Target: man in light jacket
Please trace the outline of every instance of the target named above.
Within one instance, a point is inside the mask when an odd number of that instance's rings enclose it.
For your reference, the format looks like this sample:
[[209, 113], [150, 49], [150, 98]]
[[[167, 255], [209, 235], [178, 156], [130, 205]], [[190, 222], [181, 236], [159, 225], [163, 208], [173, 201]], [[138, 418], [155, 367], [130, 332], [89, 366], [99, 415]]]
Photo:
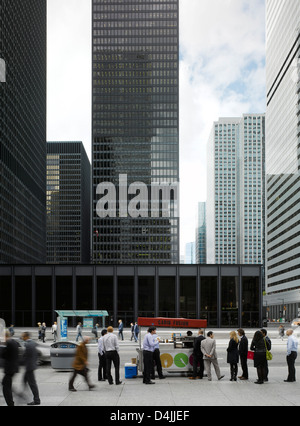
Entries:
[[38, 345], [30, 338], [30, 334], [27, 332], [22, 333], [22, 338], [25, 343], [25, 351], [23, 357], [25, 369], [24, 379], [23, 379], [25, 387], [27, 382], [33, 394], [33, 401], [26, 405], [40, 405], [40, 401], [39, 392], [34, 372], [37, 368], [37, 361], [38, 355], [36, 346]]
[[221, 375], [220, 370], [218, 363], [216, 349], [216, 342], [214, 339], [214, 335], [212, 331], [207, 332], [207, 339], [203, 340], [201, 343], [201, 350], [204, 356], [204, 359], [205, 369], [207, 373], [208, 380], [210, 381], [212, 380], [211, 369], [211, 364], [213, 364], [218, 380], [221, 380], [224, 376], [225, 375]]

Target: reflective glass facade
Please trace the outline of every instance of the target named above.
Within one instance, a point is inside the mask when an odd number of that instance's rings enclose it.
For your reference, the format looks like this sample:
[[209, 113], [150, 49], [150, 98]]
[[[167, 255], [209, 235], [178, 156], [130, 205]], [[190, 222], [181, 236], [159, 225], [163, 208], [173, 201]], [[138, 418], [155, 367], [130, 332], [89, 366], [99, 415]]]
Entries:
[[[148, 190], [147, 194], [142, 194], [142, 203], [150, 208], [150, 185], [156, 183], [171, 183], [179, 181], [179, 123], [178, 90], [179, 77], [178, 0], [135, 0], [131, 1], [115, 0], [93, 0], [93, 34], [92, 41], [93, 47], [92, 140], [93, 254], [93, 263], [177, 263], [179, 259], [179, 218], [174, 214], [167, 218], [162, 217], [161, 210], [154, 218], [152, 215], [133, 217], [128, 214], [120, 214], [121, 205], [118, 200], [120, 192], [119, 181], [120, 173], [127, 176], [127, 184], [125, 191], [135, 182], [143, 182]], [[117, 216], [101, 218], [97, 215], [96, 208], [99, 197], [96, 193], [97, 187], [102, 182], [111, 182], [117, 190]], [[168, 203], [172, 205], [174, 194], [172, 194]], [[128, 198], [128, 203], [133, 198], [132, 193]]]
[[206, 203], [204, 202], [199, 202], [198, 205], [197, 226], [196, 230], [195, 247], [195, 251], [196, 263], [199, 264], [205, 264], [206, 262]]
[[265, 150], [265, 114], [246, 114], [241, 118], [222, 118], [214, 124], [208, 145], [208, 185], [206, 209], [207, 231], [207, 263], [233, 264], [237, 263], [246, 264], [262, 264], [264, 259], [264, 231], [263, 227], [264, 219], [264, 190], [265, 172], [264, 168]]
[[46, 207], [47, 213], [47, 263], [90, 263], [90, 163], [84, 148], [82, 142], [47, 142], [47, 203]]
[[2, 76], [0, 84], [0, 263], [44, 263], [46, 259], [45, 207], [46, 203], [46, 0], [0, 0], [0, 54], [1, 62], [5, 61], [5, 83]]
[[266, 276], [267, 305], [277, 305], [279, 309], [270, 312], [270, 318], [276, 318], [283, 315], [284, 307], [292, 303], [298, 305], [286, 312], [287, 317], [298, 316], [300, 280], [300, 239], [300, 206], [299, 201], [300, 181], [299, 176], [300, 162], [300, 122], [299, 118], [300, 108], [300, 34], [299, 30], [300, 20], [300, 3], [296, 0], [267, 0], [267, 104], [266, 129]]

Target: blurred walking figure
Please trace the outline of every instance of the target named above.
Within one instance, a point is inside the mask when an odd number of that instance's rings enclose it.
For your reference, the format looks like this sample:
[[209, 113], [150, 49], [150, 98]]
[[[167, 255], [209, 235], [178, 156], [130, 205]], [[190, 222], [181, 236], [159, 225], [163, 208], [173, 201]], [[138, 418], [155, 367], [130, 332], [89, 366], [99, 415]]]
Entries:
[[53, 335], [53, 341], [56, 342], [57, 338], [57, 324], [55, 321], [54, 324], [53, 323], [51, 331]]
[[14, 329], [14, 325], [12, 324], [11, 324], [8, 330], [9, 330], [11, 338], [12, 337], [13, 337], [15, 333]]
[[99, 324], [97, 324], [93, 326], [92, 330], [92, 334], [94, 334], [96, 340], [98, 340], [98, 330]]
[[37, 363], [38, 355], [36, 346], [37, 346], [35, 342], [30, 338], [30, 334], [27, 332], [22, 333], [22, 338], [25, 343], [25, 351], [23, 355], [23, 363], [25, 367], [25, 372], [23, 380], [25, 389], [27, 382], [33, 394], [33, 401], [26, 405], [40, 405], [40, 400], [38, 387], [36, 381], [34, 372], [37, 368]]
[[41, 339], [43, 343], [45, 343], [46, 333], [46, 325], [44, 321], [41, 326]]
[[82, 336], [82, 331], [81, 322], [79, 322], [76, 328], [77, 335], [76, 338], [76, 342], [78, 342], [79, 338], [79, 337], [83, 340], [84, 340]]
[[138, 341], [139, 329], [137, 322], [135, 322], [134, 327], [134, 337], [136, 343]]
[[103, 344], [103, 337], [107, 334], [107, 330], [105, 329], [103, 329], [101, 333], [101, 336], [99, 340], [98, 341], [98, 356], [99, 360], [98, 373], [98, 381], [105, 381], [107, 378], [106, 369], [107, 371], [106, 364], [106, 355], [104, 351]]
[[75, 392], [76, 390], [74, 387], [74, 383], [75, 379], [78, 374], [83, 376], [90, 390], [96, 386], [92, 384], [91, 385], [88, 375], [88, 349], [86, 345], [90, 341], [90, 337], [84, 337], [83, 341], [80, 344], [77, 348], [75, 357], [73, 365], [74, 371], [70, 379], [69, 384], [69, 391], [71, 391]]
[[130, 327], [131, 325], [131, 340], [130, 338], [131, 342], [134, 337], [134, 325], [131, 321]]
[[224, 376], [225, 375], [221, 375], [220, 369], [218, 363], [216, 349], [216, 342], [214, 339], [214, 335], [212, 331], [207, 332], [207, 338], [201, 342], [201, 350], [204, 356], [204, 360], [205, 370], [207, 374], [208, 380], [210, 381], [212, 380], [211, 369], [211, 364], [213, 364], [218, 380], [221, 380]]
[[266, 359], [266, 347], [264, 338], [262, 332], [259, 330], [255, 332], [255, 333], [251, 343], [250, 350], [254, 351], [254, 366], [257, 370], [258, 380], [254, 383], [257, 384], [262, 384], [264, 383]]
[[230, 332], [230, 339], [229, 344], [227, 350], [227, 361], [230, 365], [231, 378], [230, 381], [237, 381], [238, 365], [239, 359], [239, 355], [238, 348], [239, 340], [237, 335], [235, 331], [231, 331], [233, 332]]
[[285, 330], [283, 325], [280, 325], [279, 328], [279, 339], [280, 337], [282, 341], [284, 338], [284, 332]]
[[249, 376], [248, 375], [248, 366], [247, 362], [248, 350], [248, 340], [243, 329], [238, 329], [238, 335], [241, 337], [239, 345], [239, 355], [241, 363], [242, 373], [242, 375], [238, 377], [241, 380], [248, 380]]
[[113, 362], [115, 370], [115, 382], [117, 386], [123, 382], [120, 379], [120, 370], [119, 372], [120, 367], [119, 346], [118, 340], [117, 336], [113, 334], [113, 327], [109, 326], [107, 329], [108, 333], [104, 335], [103, 340], [103, 347], [106, 357], [107, 378], [110, 385], [114, 384], [113, 383], [113, 379], [111, 373], [111, 363]]
[[121, 336], [122, 341], [124, 340], [123, 331], [123, 323], [121, 319], [117, 322], [119, 323], [118, 328], [119, 335], [118, 333], [119, 339]]
[[42, 325], [41, 322], [39, 322], [37, 323], [38, 329], [38, 339], [40, 342], [41, 338], [41, 329]]
[[294, 382], [296, 381], [296, 377], [295, 362], [297, 357], [298, 345], [298, 340], [293, 333], [293, 329], [290, 329], [286, 331], [286, 335], [288, 336], [287, 347], [287, 358], [286, 356], [288, 367], [288, 376], [287, 380], [283, 380], [286, 382]]
[[18, 355], [19, 357], [18, 347], [18, 343], [10, 337], [10, 333], [6, 330], [5, 337], [6, 341], [6, 345], [3, 351], [3, 355], [2, 356], [4, 360], [4, 376], [2, 381], [3, 391], [3, 395], [7, 405], [10, 406], [14, 406], [14, 402], [12, 392], [12, 384], [14, 375], [19, 371], [19, 362]]

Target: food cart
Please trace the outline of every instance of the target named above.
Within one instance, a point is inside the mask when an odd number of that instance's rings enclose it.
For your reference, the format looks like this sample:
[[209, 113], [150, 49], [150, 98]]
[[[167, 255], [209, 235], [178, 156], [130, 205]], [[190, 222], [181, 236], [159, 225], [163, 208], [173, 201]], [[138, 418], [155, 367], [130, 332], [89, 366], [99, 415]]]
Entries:
[[[198, 332], [190, 336], [185, 333], [180, 333], [172, 332], [169, 337], [165, 339], [161, 339], [159, 344], [161, 364], [162, 364], [163, 372], [166, 375], [178, 374], [185, 375], [193, 371], [193, 353], [194, 339], [198, 336]], [[198, 319], [170, 318], [147, 318], [139, 317], [137, 322], [140, 330], [139, 335], [139, 347], [137, 350], [138, 354], [137, 359], [138, 371], [143, 373], [143, 359], [142, 336], [142, 327], [147, 327], [154, 326], [158, 328], [185, 329], [201, 329], [205, 330], [207, 326], [207, 321]]]

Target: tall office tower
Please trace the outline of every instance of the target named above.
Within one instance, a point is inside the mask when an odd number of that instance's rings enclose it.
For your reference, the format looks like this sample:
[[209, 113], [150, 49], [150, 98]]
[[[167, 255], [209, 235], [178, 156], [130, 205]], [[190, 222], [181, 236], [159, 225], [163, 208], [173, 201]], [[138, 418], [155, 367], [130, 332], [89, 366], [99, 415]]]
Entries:
[[262, 264], [264, 254], [263, 246], [264, 194], [265, 118], [264, 114], [246, 114], [241, 118], [221, 118], [213, 126], [208, 145], [208, 184], [206, 213], [207, 225], [207, 263], [232, 264]]
[[266, 302], [270, 307], [270, 318], [277, 318], [284, 315], [289, 318], [297, 317], [300, 300], [300, 239], [300, 204], [299, 200], [300, 182], [299, 174], [300, 164], [300, 122], [299, 118], [300, 108], [300, 2], [296, 0], [267, 0], [266, 6], [267, 18], [267, 47], [266, 51], [267, 83], [266, 140], [266, 291], [267, 295]]
[[47, 263], [90, 263], [90, 237], [91, 229], [90, 224], [91, 220], [90, 215], [90, 186], [91, 166], [82, 142], [47, 142]]
[[46, 187], [46, 0], [0, 0], [0, 50], [1, 66], [0, 89], [0, 263], [35, 263], [46, 262], [46, 227], [45, 223]]
[[[92, 136], [92, 171], [93, 263], [179, 263], [179, 219], [174, 206], [178, 200], [174, 190], [170, 190], [166, 199], [161, 194], [157, 204], [153, 205], [153, 188], [166, 183], [165, 187], [179, 181], [179, 109], [178, 105], [179, 61], [179, 37], [178, 0], [134, 0], [125, 2], [121, 0], [93, 0], [93, 65]], [[107, 182], [114, 186], [108, 197], [115, 196], [116, 202], [110, 210], [107, 203], [107, 216], [98, 213], [97, 207], [103, 198], [104, 191], [98, 185]], [[135, 205], [134, 213], [130, 208]], [[168, 214], [166, 206], [170, 208]]]
[[187, 264], [195, 264], [195, 242], [188, 242], [190, 243], [186, 243], [185, 248], [185, 256], [184, 263]]
[[195, 244], [195, 258], [196, 264], [206, 264], [206, 203], [204, 202], [199, 202], [198, 204], [197, 221], [196, 233]]

